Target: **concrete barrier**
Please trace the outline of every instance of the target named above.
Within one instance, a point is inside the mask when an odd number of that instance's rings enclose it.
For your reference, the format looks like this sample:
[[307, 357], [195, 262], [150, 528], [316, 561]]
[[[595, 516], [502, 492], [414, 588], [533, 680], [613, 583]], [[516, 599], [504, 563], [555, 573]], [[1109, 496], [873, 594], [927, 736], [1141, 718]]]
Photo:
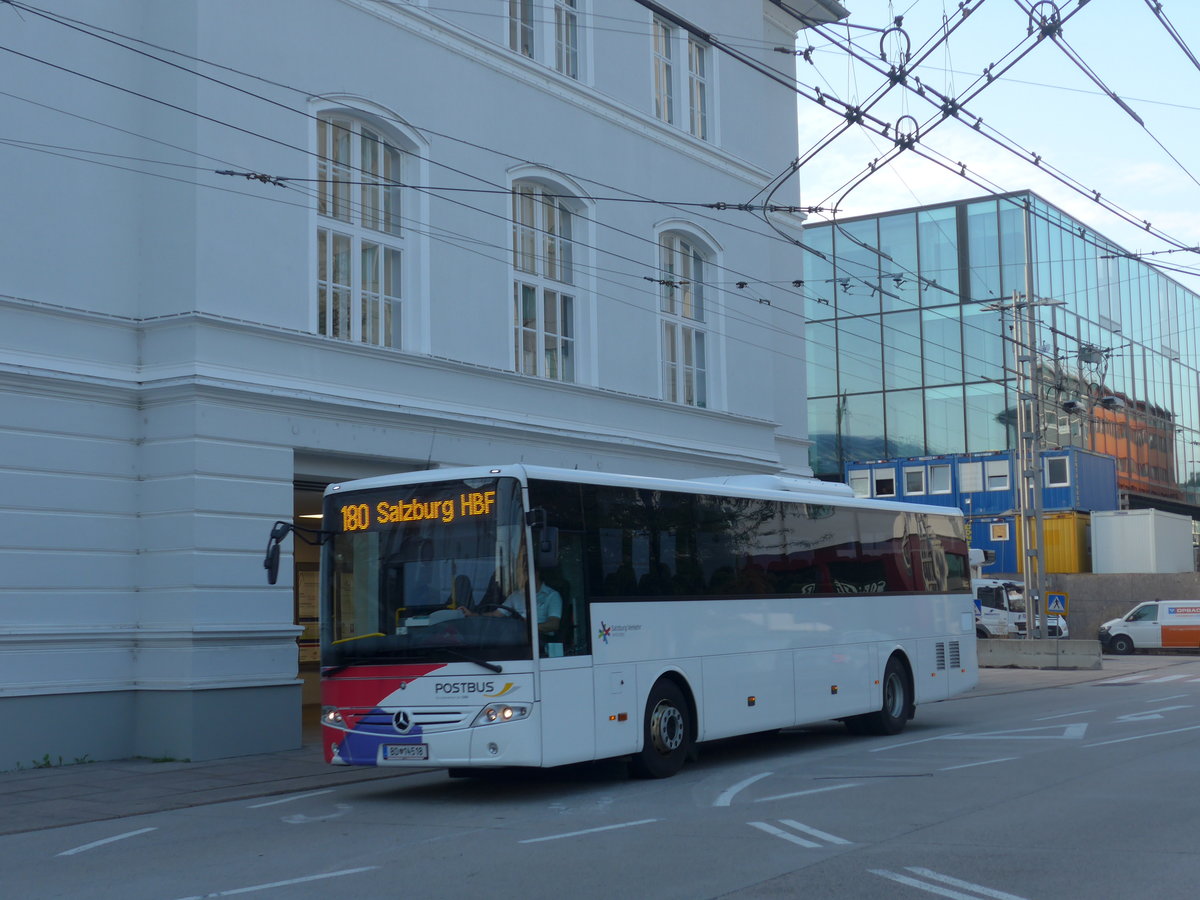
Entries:
[[999, 667], [1049, 669], [1101, 669], [1101, 646], [1097, 640], [1018, 639], [977, 639], [979, 667]]

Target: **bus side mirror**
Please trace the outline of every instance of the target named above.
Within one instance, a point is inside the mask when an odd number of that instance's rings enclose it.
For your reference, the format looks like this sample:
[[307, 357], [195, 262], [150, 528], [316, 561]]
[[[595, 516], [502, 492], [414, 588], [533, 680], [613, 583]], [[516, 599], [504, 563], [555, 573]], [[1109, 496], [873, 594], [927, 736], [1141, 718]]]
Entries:
[[277, 584], [280, 556], [280, 547], [278, 542], [271, 542], [268, 546], [264, 563], [267, 573], [268, 584], [273, 585]]
[[273, 585], [277, 583], [280, 558], [280, 543], [293, 529], [293, 525], [278, 520], [272, 527], [269, 537], [263, 565], [267, 572], [268, 584]]
[[559, 565], [559, 536], [557, 527], [544, 525], [533, 529], [532, 533], [534, 544], [534, 562], [537, 569], [553, 568]]

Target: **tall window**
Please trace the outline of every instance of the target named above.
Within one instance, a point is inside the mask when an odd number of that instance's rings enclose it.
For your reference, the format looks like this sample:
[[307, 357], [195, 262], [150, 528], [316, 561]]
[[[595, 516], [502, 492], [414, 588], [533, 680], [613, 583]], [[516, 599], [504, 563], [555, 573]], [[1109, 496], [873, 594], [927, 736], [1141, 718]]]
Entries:
[[709, 54], [709, 47], [693, 36], [689, 36], [688, 46], [689, 68], [689, 88], [690, 134], [705, 141], [709, 139], [708, 106], [709, 84], [708, 80]]
[[509, 0], [509, 45], [511, 49], [533, 59], [535, 53], [534, 37], [535, 33], [533, 0]]
[[562, 197], [554, 195], [539, 185], [520, 181], [513, 188], [513, 293], [515, 368], [520, 373], [564, 381], [574, 381], [575, 301], [573, 262], [573, 244], [574, 214]]
[[700, 248], [683, 235], [668, 232], [660, 238], [660, 264], [661, 274], [660, 307], [662, 335], [663, 398], [670, 401], [700, 407], [708, 406], [704, 287], [706, 257]]
[[572, 78], [579, 78], [579, 21], [578, 0], [555, 0], [555, 36], [556, 58], [555, 63], [557, 71]]
[[321, 116], [318, 121], [317, 330], [322, 335], [394, 348], [401, 345], [402, 256], [401, 201], [400, 185], [403, 154], [369, 126], [357, 120], [336, 116]]
[[672, 49], [674, 38], [674, 28], [660, 19], [653, 19], [653, 60], [655, 116], [664, 122], [671, 123], [675, 121], [673, 84], [674, 80], [674, 71]]

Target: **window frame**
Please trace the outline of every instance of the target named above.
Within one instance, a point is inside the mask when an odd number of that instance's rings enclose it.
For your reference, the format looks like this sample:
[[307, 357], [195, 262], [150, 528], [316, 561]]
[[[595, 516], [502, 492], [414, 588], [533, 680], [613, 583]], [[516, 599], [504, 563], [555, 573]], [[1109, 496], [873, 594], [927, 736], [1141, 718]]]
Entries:
[[403, 186], [406, 170], [415, 164], [412, 153], [370, 117], [345, 108], [316, 112], [316, 205], [313, 331], [333, 339], [395, 349], [402, 348], [407, 338], [405, 326], [408, 236], [403, 225], [406, 205]]
[[666, 124], [676, 125], [674, 95], [675, 68], [673, 46], [676, 39], [676, 26], [658, 16], [652, 18], [652, 86], [655, 117]]
[[575, 278], [575, 223], [582, 212], [566, 193], [537, 179], [522, 178], [513, 181], [511, 215], [512, 237], [511, 261], [513, 350], [512, 369], [520, 374], [574, 384], [578, 379], [578, 355], [579, 287]]
[[[877, 468], [871, 470], [872, 496], [877, 497], [893, 497], [897, 496], [897, 476], [895, 468]], [[882, 482], [890, 482], [891, 486], [890, 491], [886, 492], [880, 490]]]
[[650, 74], [651, 114], [660, 122], [678, 129], [698, 140], [708, 143], [715, 143], [717, 129], [716, 105], [717, 101], [717, 57], [710, 43], [686, 26], [659, 15], [651, 15]]
[[984, 486], [986, 491], [1002, 491], [1011, 489], [1011, 467], [1007, 458], [984, 460]]
[[580, 8], [580, 0], [553, 0], [554, 14], [554, 44], [555, 50], [554, 67], [557, 72], [575, 80], [579, 80], [582, 55], [580, 40], [580, 19], [582, 15]]
[[537, 38], [535, 0], [508, 0], [508, 45], [510, 50], [529, 59], [537, 59]]
[[[952, 473], [952, 466], [948, 463], [930, 464], [929, 471], [929, 493], [932, 495], [949, 494], [953, 492]], [[940, 478], [935, 477], [935, 473], [939, 475], [944, 474], [944, 486], [939, 486]]]
[[[1069, 458], [1065, 455], [1045, 457], [1043, 461], [1044, 479], [1044, 486], [1050, 488], [1070, 487], [1071, 481]], [[1062, 480], [1055, 480], [1051, 470], [1060, 464], [1062, 468]], [[1052, 463], [1056, 465], [1052, 467]]]
[[[927, 475], [925, 466], [907, 466], [902, 469], [904, 492], [904, 496], [922, 496], [927, 494]], [[919, 484], [915, 489], [910, 486], [910, 476], [918, 476], [919, 480]]]
[[687, 39], [688, 59], [688, 92], [689, 134], [706, 142], [710, 140], [711, 78], [712, 59], [711, 46], [690, 32]]
[[708, 337], [711, 333], [705, 302], [705, 268], [714, 263], [711, 249], [686, 231], [668, 229], [660, 232], [658, 240], [659, 268], [658, 314], [661, 362], [661, 397], [669, 402], [700, 408], [710, 408], [710, 386], [711, 356]]
[[507, 32], [502, 39], [510, 51], [518, 56], [554, 71], [571, 80], [581, 82], [585, 80], [588, 57], [587, 51], [589, 30], [587, 26], [588, 6], [587, 0], [508, 0], [504, 26]]

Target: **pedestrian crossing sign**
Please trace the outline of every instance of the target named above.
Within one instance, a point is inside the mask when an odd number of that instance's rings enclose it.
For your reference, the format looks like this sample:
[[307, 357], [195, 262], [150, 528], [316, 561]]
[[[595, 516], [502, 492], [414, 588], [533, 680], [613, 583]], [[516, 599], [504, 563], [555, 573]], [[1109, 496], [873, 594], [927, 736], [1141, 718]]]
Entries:
[[1068, 594], [1065, 592], [1046, 592], [1046, 610], [1048, 614], [1053, 615], [1065, 616], [1067, 614], [1068, 602]]

